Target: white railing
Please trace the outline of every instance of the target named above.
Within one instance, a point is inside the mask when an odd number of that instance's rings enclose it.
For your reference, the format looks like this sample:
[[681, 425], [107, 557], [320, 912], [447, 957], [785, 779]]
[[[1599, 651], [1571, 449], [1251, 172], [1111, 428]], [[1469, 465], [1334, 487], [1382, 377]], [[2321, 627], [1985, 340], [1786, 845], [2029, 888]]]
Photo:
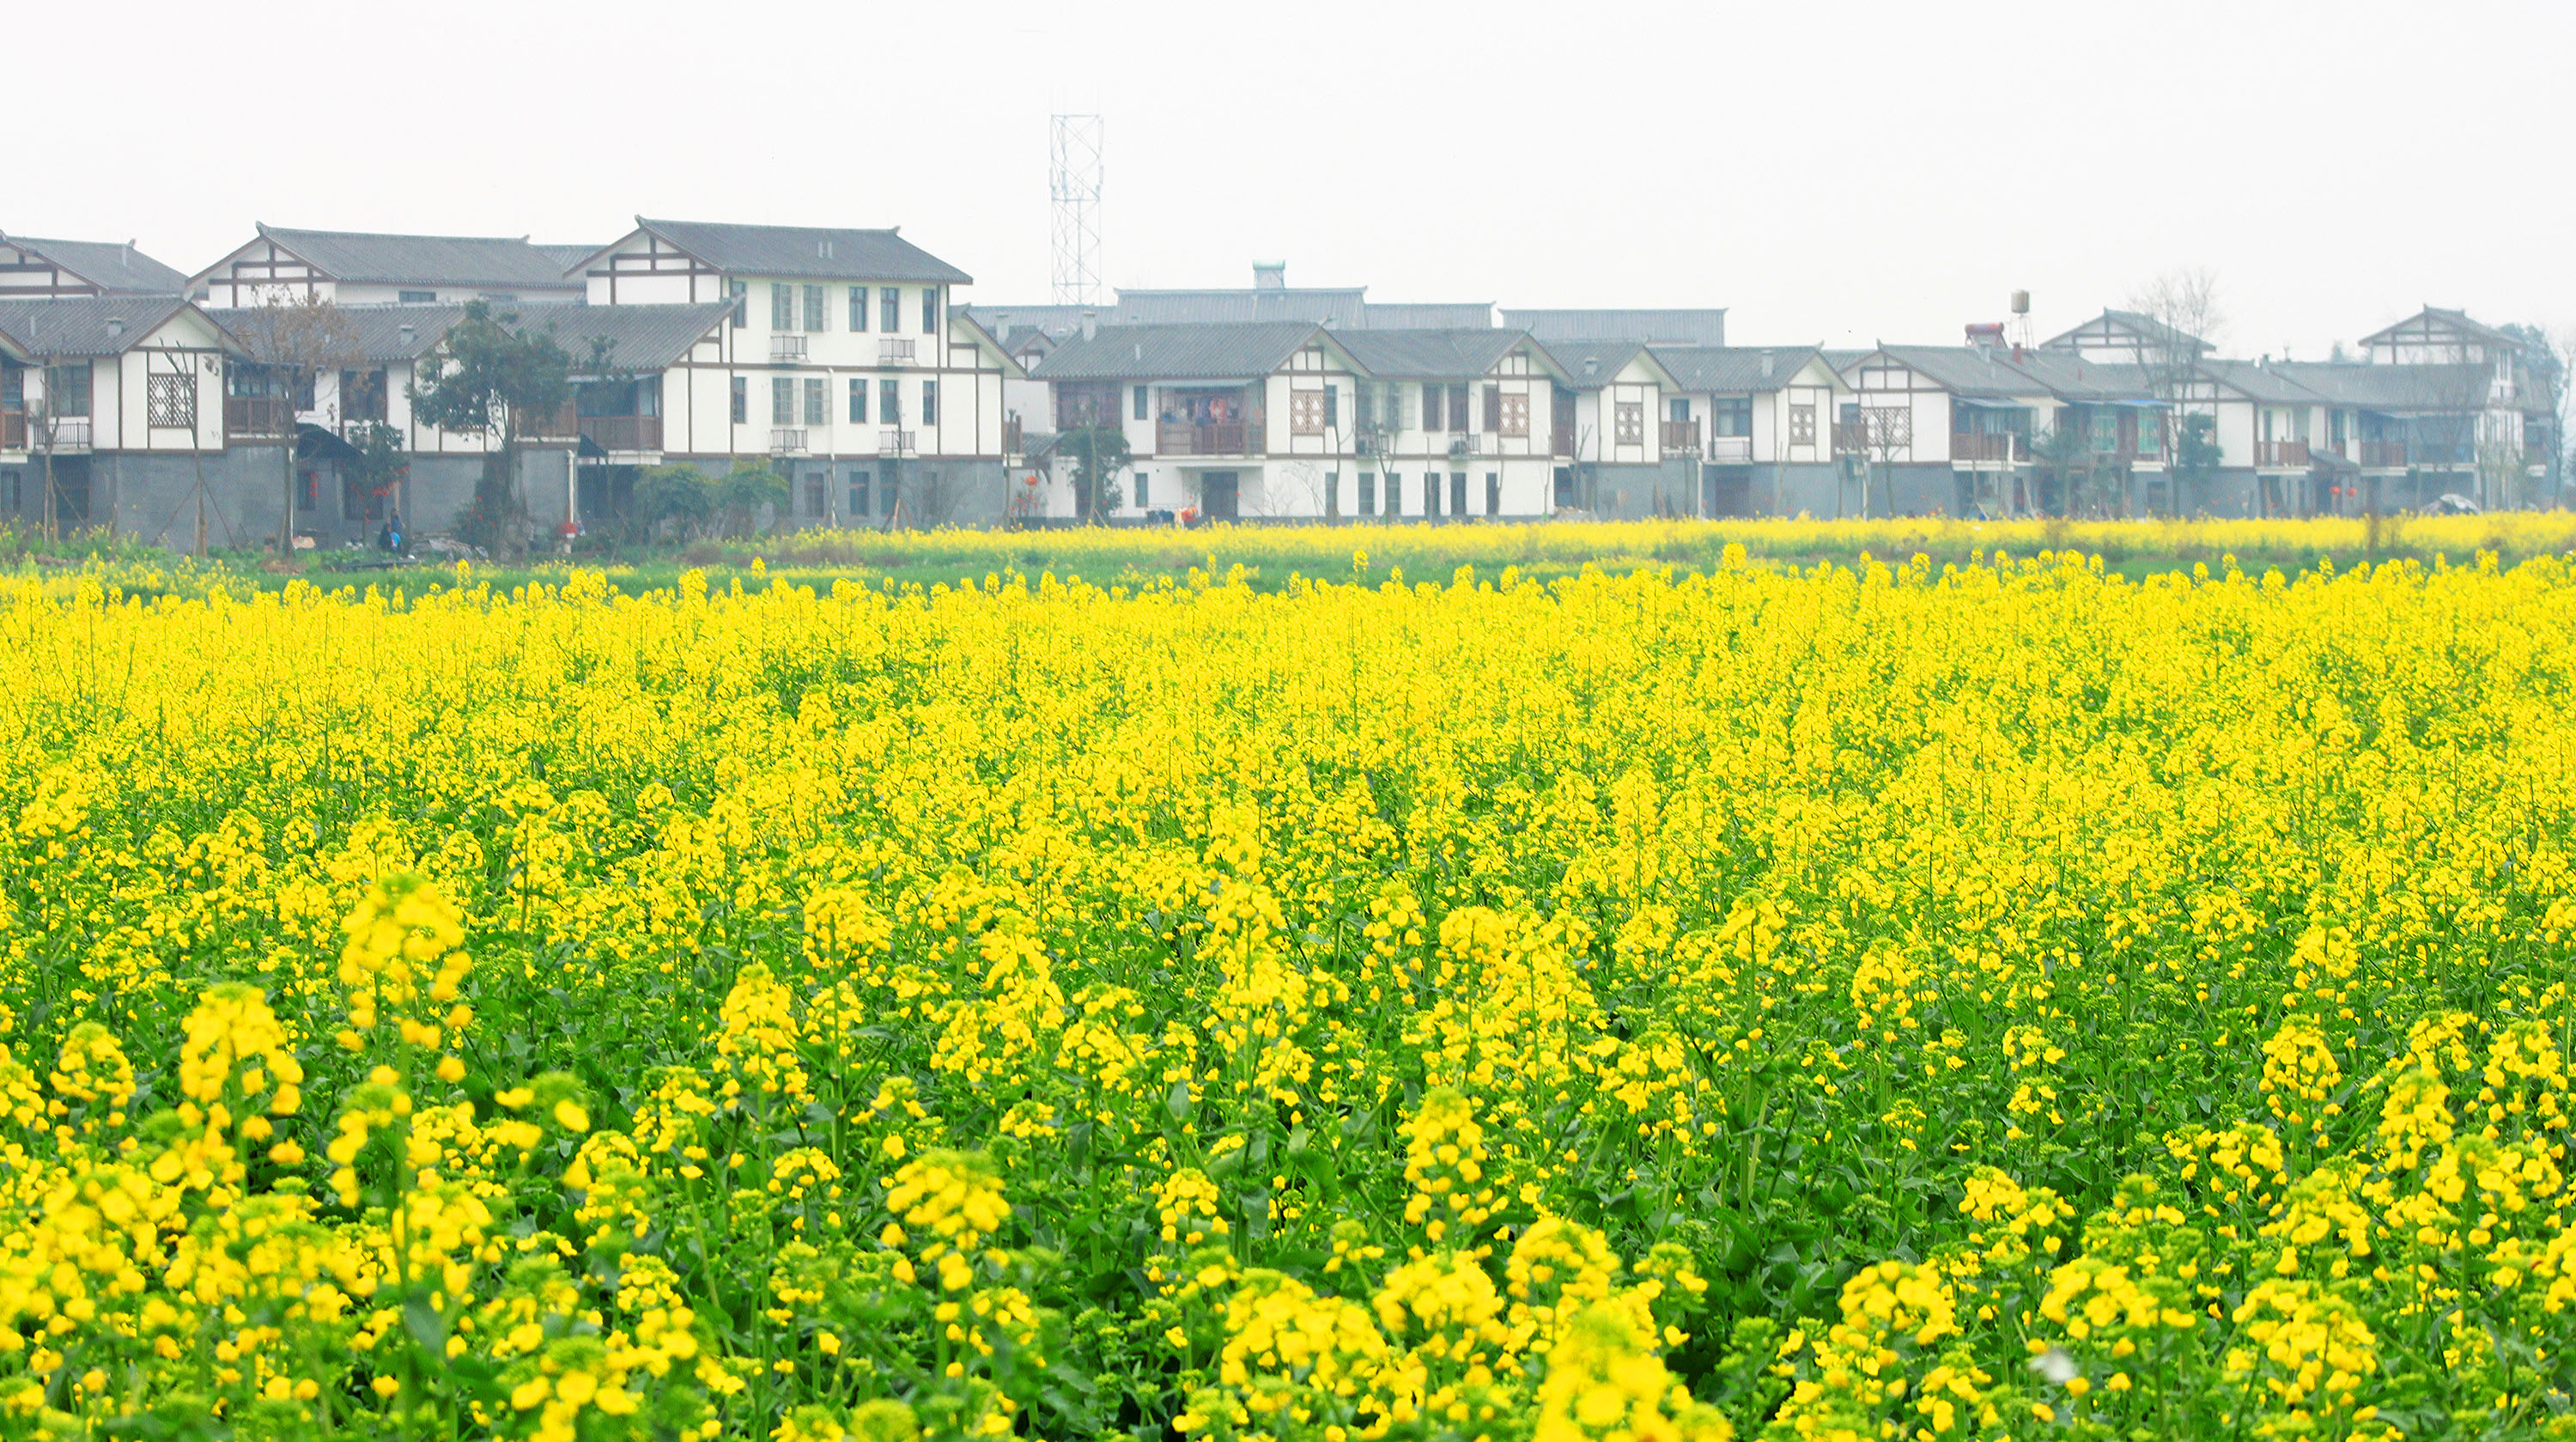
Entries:
[[1713, 436], [1708, 441], [1708, 461], [1719, 463], [1749, 463], [1752, 458], [1751, 437], [1735, 436]]
[[908, 365], [915, 361], [915, 339], [908, 337], [881, 337], [878, 343], [879, 365]]
[[807, 450], [807, 432], [805, 428], [773, 428], [770, 433], [770, 450], [773, 454], [802, 453]]
[[93, 443], [93, 418], [65, 416], [39, 419], [34, 427], [42, 438], [43, 446], [57, 452], [68, 450], [89, 450]]
[[775, 361], [802, 361], [808, 359], [808, 337], [803, 334], [780, 333], [770, 336], [770, 360]]
[[879, 441], [879, 455], [884, 456], [899, 456], [914, 450], [915, 432], [908, 430], [888, 429], [880, 432]]

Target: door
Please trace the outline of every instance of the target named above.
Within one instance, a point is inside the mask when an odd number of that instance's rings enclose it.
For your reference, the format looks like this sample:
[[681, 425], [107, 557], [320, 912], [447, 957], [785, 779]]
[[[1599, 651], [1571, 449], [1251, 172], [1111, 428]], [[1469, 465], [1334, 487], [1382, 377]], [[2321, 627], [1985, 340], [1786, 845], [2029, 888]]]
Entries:
[[1233, 520], [1239, 516], [1239, 474], [1231, 471], [1211, 471], [1200, 474], [1201, 511], [1203, 518], [1210, 520]]

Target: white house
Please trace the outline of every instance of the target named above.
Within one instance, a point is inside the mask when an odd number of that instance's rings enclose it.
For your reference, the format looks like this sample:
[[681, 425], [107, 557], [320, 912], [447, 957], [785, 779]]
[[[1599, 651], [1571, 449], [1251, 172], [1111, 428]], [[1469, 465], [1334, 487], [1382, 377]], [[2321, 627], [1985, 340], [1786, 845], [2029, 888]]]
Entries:
[[1882, 346], [1848, 361], [1840, 372], [1852, 395], [1842, 405], [1834, 440], [1846, 472], [1833, 514], [1891, 515], [1943, 513], [2025, 513], [2045, 505], [2030, 473], [2032, 437], [2059, 424], [2060, 397], [2049, 386], [1994, 347]]
[[223, 487], [209, 484], [222, 476], [224, 377], [237, 343], [213, 319], [179, 296], [108, 295], [0, 301], [0, 518], [64, 531], [97, 525], [150, 541], [186, 545], [210, 523], [220, 545], [241, 520]]
[[[1678, 380], [1645, 343], [1628, 340], [1600, 341], [1560, 340], [1542, 343], [1565, 377], [1572, 402], [1561, 442], [1570, 459], [1554, 495], [1555, 508], [1617, 518], [1695, 514], [1700, 497], [1699, 448], [1687, 423], [1686, 400]], [[1684, 401], [1683, 424], [1672, 425], [1674, 401]]]
[[1570, 379], [1555, 358], [1523, 332], [1493, 328], [1349, 331], [1337, 337], [1363, 369], [1349, 422], [1358, 457], [1352, 495], [1338, 513], [1381, 518], [1543, 517], [1554, 512], [1559, 472], [1572, 465]]
[[139, 252], [132, 243], [75, 241], [0, 234], [0, 300], [109, 295], [185, 295], [189, 277]]
[[728, 311], [710, 343], [696, 343], [665, 377], [663, 455], [714, 469], [765, 457], [794, 481], [796, 521], [845, 525], [888, 517], [896, 501], [909, 499], [903, 522], [997, 520], [1007, 504], [1004, 462], [1020, 448], [1003, 401], [1003, 384], [1021, 368], [953, 299], [972, 278], [889, 230], [711, 224], [638, 218], [634, 230], [569, 267], [593, 308], [724, 303]]
[[1829, 514], [1837, 475], [1832, 425], [1850, 389], [1819, 349], [1795, 348], [1655, 346], [1653, 352], [1675, 379], [1675, 394], [1666, 397], [1662, 428], [1667, 451], [1695, 451], [1702, 462], [1696, 514], [1706, 516]]
[[259, 224], [256, 236], [192, 278], [189, 292], [206, 305], [219, 308], [255, 307], [269, 300], [322, 299], [345, 305], [394, 304], [456, 304], [476, 298], [503, 304], [576, 303], [584, 297], [582, 282], [567, 278], [563, 247], [539, 247], [522, 238], [450, 237], [290, 229]]

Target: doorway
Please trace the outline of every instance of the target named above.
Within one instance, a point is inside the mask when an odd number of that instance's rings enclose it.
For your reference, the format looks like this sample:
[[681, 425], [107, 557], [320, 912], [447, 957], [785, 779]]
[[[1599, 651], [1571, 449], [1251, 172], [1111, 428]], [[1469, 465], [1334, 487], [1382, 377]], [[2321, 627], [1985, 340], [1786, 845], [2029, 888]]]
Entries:
[[1231, 471], [1201, 472], [1199, 479], [1202, 517], [1207, 520], [1233, 520], [1238, 518], [1240, 501], [1239, 473]]

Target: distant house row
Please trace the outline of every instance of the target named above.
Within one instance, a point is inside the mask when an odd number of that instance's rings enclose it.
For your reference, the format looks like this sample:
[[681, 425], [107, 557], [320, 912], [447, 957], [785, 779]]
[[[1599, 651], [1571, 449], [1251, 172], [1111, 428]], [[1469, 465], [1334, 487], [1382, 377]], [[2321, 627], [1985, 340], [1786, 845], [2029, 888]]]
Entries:
[[[1011, 449], [1000, 384], [1022, 371], [952, 298], [969, 276], [890, 231], [724, 225], [642, 219], [610, 245], [538, 246], [521, 239], [378, 235], [259, 227], [256, 237], [190, 277], [121, 246], [0, 235], [0, 522], [93, 526], [181, 547], [257, 544], [280, 533], [291, 497], [295, 532], [317, 545], [362, 541], [397, 513], [420, 532], [447, 529], [470, 500], [493, 438], [446, 433], [412, 416], [407, 391], [477, 300], [515, 327], [550, 331], [576, 362], [576, 400], [564, 415], [529, 418], [520, 485], [534, 522], [550, 531], [618, 516], [643, 468], [676, 461], [716, 473], [753, 460], [789, 478], [791, 521], [835, 524], [996, 519]], [[350, 478], [359, 428], [389, 428], [408, 462], [395, 484], [361, 488]], [[330, 302], [324, 339], [296, 303]]]
[[[2115, 310], [2035, 346], [1971, 326], [1968, 345], [1844, 349], [1729, 346], [1723, 309], [1529, 310], [1474, 303], [1380, 304], [1359, 288], [1290, 288], [1275, 264], [1242, 289], [1120, 290], [1108, 306], [966, 306], [967, 274], [889, 231], [711, 224], [641, 218], [605, 246], [257, 227], [253, 237], [191, 276], [122, 245], [0, 236], [0, 522], [97, 526], [180, 547], [257, 544], [291, 525], [303, 545], [360, 542], [398, 513], [416, 533], [449, 528], [470, 499], [493, 440], [443, 431], [413, 416], [408, 391], [477, 301], [517, 327], [549, 330], [576, 362], [577, 399], [562, 415], [526, 419], [520, 489], [539, 526], [584, 527], [625, 517], [646, 467], [766, 465], [790, 481], [780, 524], [835, 526], [1183, 518], [1522, 520], [1550, 517], [2090, 513], [2287, 515], [2529, 493], [2560, 451], [2549, 396], [2513, 335], [2434, 307], [2368, 336], [2350, 362], [2237, 361], [2148, 316]], [[390, 484], [360, 477], [358, 440], [393, 435], [406, 465]], [[313, 301], [335, 316], [325, 365], [293, 318]]]

